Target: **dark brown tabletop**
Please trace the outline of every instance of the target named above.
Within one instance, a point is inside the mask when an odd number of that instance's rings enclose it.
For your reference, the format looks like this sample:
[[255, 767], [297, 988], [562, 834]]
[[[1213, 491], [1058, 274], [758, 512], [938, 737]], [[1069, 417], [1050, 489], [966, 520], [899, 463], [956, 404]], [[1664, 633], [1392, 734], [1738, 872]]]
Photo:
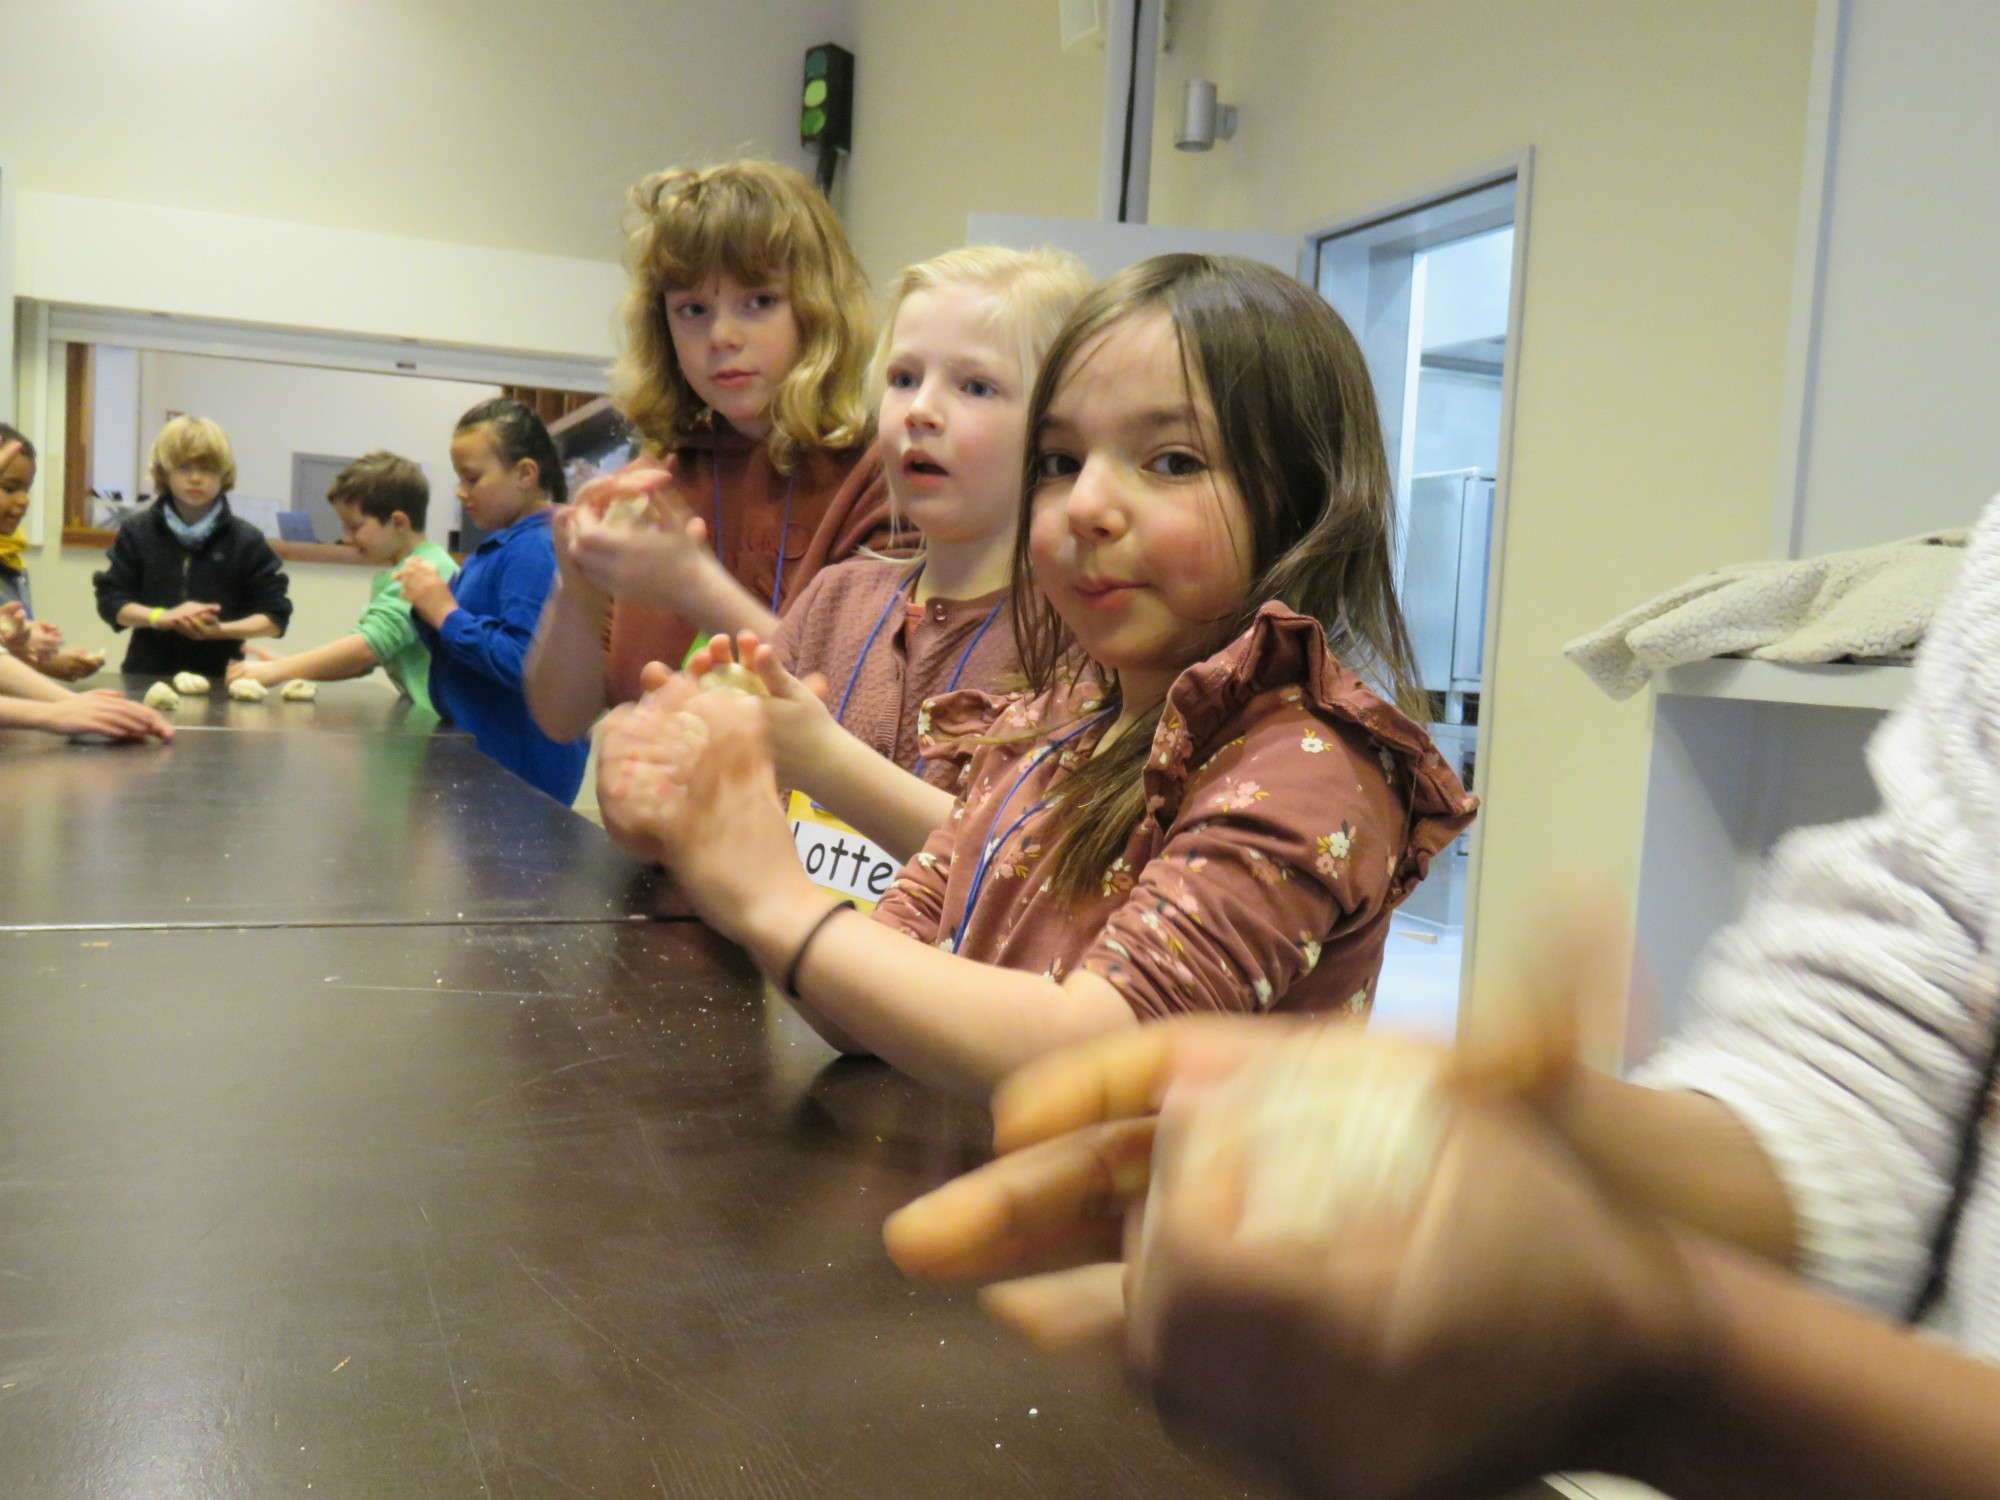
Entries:
[[842, 1061], [774, 1006], [737, 954], [689, 923], [0, 934], [7, 984], [0, 1006], [0, 1492], [8, 1496], [555, 1496], [813, 1497], [1210, 1496], [1250, 1493], [1174, 1447], [1110, 1373], [1039, 1357], [986, 1323], [968, 1299], [900, 1279], [880, 1248], [886, 1212], [979, 1156], [985, 1121], [871, 1063]]
[[379, 690], [368, 701], [184, 707], [174, 745], [119, 748], [0, 733], [0, 1497], [466, 1496], [891, 1497], [1247, 1497], [1253, 1491], [1170, 1442], [1110, 1367], [1043, 1359], [985, 1321], [968, 1298], [899, 1278], [879, 1243], [886, 1213], [983, 1156], [987, 1121], [872, 1063], [840, 1060], [763, 987], [740, 954], [696, 924], [650, 921], [660, 882], [587, 823], [478, 755], [464, 736], [430, 734]]
[[304, 727], [282, 734], [184, 728], [170, 745], [91, 745], [23, 732], [0, 733], [0, 927], [103, 926], [217, 923], [617, 920], [654, 910], [663, 879], [614, 847], [599, 828], [524, 783], [475, 750], [469, 737]]

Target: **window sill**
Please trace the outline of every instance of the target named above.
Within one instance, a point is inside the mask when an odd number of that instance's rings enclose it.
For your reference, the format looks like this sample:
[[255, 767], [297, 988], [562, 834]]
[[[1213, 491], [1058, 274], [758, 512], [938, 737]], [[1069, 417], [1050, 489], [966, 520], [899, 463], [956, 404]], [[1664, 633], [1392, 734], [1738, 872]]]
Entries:
[[363, 556], [354, 548], [338, 543], [309, 543], [274, 540], [269, 544], [280, 559], [290, 563], [327, 563], [366, 566], [371, 566]]

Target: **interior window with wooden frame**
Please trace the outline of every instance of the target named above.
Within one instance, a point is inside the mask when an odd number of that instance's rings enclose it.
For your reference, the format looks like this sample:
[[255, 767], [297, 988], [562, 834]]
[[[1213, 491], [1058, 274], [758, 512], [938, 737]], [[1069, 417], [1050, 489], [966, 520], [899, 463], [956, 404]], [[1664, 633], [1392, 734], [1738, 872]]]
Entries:
[[[332, 475], [363, 453], [387, 448], [416, 460], [432, 482], [428, 529], [443, 543], [454, 534], [459, 513], [448, 445], [458, 417], [473, 405], [502, 396], [525, 401], [557, 431], [591, 421], [608, 403], [600, 393], [605, 372], [597, 362], [533, 360], [474, 351], [433, 352], [369, 343], [305, 335], [285, 346], [243, 348], [244, 334], [220, 340], [209, 328], [153, 343], [141, 329], [50, 329], [50, 369], [62, 371], [62, 535], [66, 546], [108, 547], [118, 524], [154, 498], [146, 459], [161, 422], [182, 413], [212, 417], [222, 425], [235, 451], [239, 480], [230, 492], [231, 507], [266, 533], [279, 556], [291, 562], [360, 563], [360, 556], [340, 542], [340, 525], [324, 497]], [[531, 384], [516, 378], [522, 364], [568, 381], [564, 386]], [[71, 310], [63, 323], [88, 317]]]

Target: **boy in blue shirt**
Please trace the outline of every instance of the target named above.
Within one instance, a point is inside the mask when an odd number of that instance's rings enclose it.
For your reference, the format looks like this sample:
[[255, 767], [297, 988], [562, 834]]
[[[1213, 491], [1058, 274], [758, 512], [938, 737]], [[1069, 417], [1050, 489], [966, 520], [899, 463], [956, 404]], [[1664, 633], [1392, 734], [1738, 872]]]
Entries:
[[589, 749], [588, 738], [562, 743], [544, 736], [527, 709], [523, 686], [523, 665], [557, 568], [550, 532], [551, 505], [566, 498], [566, 481], [549, 432], [531, 408], [504, 398], [479, 404], [463, 415], [452, 438], [451, 453], [466, 521], [492, 534], [467, 558], [455, 582], [446, 581], [430, 561], [411, 556], [394, 575], [417, 620], [418, 634], [431, 655], [428, 691], [439, 716], [472, 734], [479, 750], [565, 805], [573, 801], [581, 784]]

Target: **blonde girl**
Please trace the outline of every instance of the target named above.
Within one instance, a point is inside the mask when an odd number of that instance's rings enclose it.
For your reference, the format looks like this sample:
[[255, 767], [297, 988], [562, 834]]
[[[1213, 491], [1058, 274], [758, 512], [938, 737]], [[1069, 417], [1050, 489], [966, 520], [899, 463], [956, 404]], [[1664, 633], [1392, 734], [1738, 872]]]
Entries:
[[[947, 790], [955, 789], [959, 769], [949, 758], [925, 759], [917, 739], [926, 701], [948, 691], [1016, 685], [1020, 668], [1008, 615], [1029, 398], [1042, 354], [1091, 283], [1081, 262], [1066, 253], [972, 246], [908, 268], [894, 284], [876, 360], [880, 448], [892, 506], [925, 537], [922, 553], [912, 561], [854, 558], [819, 573], [784, 618], [768, 649], [747, 631], [735, 643], [722, 636], [688, 665], [696, 675], [738, 655], [766, 678], [781, 778], [837, 812], [895, 794], [899, 769]], [[796, 679], [816, 675], [820, 694]]]
[[1149, 260], [1113, 278], [1081, 304], [1053, 343], [1030, 403], [1025, 518], [1015, 560], [1015, 622], [1028, 689], [1018, 696], [957, 693], [931, 707], [927, 751], [960, 759], [967, 779], [958, 799], [905, 797], [862, 830], [891, 848], [918, 849], [869, 920], [806, 881], [774, 802], [765, 722], [754, 700], [674, 678], [620, 720], [605, 752], [622, 818], [646, 830], [705, 920], [744, 945], [832, 1041], [875, 1053], [923, 1079], [977, 1096], [1026, 1059], [1084, 1037], [1184, 1011], [1367, 1010], [1391, 913], [1476, 807], [1416, 722], [1367, 687], [1360, 672], [1406, 693], [1410, 650], [1392, 584], [1388, 471], [1365, 362], [1339, 316], [1292, 278], [1238, 258], [1176, 255]]
[[[671, 170], [646, 179], [632, 192], [622, 355], [613, 378], [613, 397], [640, 435], [646, 456], [583, 490], [555, 527], [561, 582], [546, 610], [526, 679], [530, 706], [547, 733], [561, 741], [582, 735], [605, 707], [635, 698], [643, 664], [657, 660], [678, 666], [702, 631], [755, 628], [766, 632], [818, 569], [886, 531], [886, 503], [871, 439], [866, 375], [872, 320], [866, 280], [826, 199], [804, 175], [775, 163], [740, 161], [699, 171]], [[634, 495], [647, 497], [653, 525], [602, 525], [605, 507]]]

